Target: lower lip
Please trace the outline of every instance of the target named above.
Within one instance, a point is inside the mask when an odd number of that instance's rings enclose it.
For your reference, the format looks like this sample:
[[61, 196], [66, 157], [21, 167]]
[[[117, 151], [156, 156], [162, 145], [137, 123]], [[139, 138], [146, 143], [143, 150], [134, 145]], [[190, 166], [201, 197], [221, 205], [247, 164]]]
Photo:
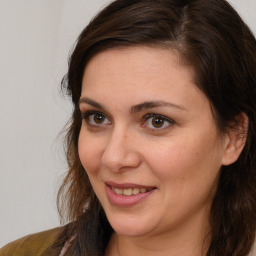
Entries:
[[116, 206], [123, 207], [129, 207], [135, 205], [144, 200], [149, 196], [156, 190], [154, 188], [153, 190], [143, 193], [141, 193], [134, 195], [127, 196], [123, 195], [119, 195], [114, 192], [111, 187], [107, 185], [106, 188], [107, 195], [110, 202], [112, 204]]

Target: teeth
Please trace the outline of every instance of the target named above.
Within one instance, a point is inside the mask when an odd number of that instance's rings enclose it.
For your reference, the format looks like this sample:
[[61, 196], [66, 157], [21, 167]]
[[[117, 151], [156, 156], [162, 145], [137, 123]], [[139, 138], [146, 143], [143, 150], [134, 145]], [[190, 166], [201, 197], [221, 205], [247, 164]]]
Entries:
[[133, 189], [131, 188], [127, 189], [124, 189], [123, 192], [124, 195], [129, 196], [133, 194]]
[[122, 189], [117, 189], [116, 187], [115, 192], [115, 193], [119, 195], [123, 194], [123, 193]]
[[146, 188], [141, 188], [141, 193], [144, 193], [148, 190]]
[[150, 190], [151, 189], [143, 188], [130, 188], [126, 189], [112, 188], [112, 189], [115, 193], [119, 195], [123, 195], [127, 196], [136, 195], [140, 193], [144, 193]]
[[133, 188], [133, 195], [139, 194], [141, 191], [139, 188]]

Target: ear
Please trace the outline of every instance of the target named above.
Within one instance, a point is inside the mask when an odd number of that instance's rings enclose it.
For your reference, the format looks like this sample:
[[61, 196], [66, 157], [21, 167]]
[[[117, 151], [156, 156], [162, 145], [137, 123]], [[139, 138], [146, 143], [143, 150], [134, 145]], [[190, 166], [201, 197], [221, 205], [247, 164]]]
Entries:
[[247, 138], [248, 126], [249, 122], [248, 117], [244, 112], [241, 113], [235, 117], [235, 121], [231, 124], [227, 131], [224, 135], [223, 146], [223, 150], [222, 165], [229, 165], [235, 162], [239, 157], [244, 147]]

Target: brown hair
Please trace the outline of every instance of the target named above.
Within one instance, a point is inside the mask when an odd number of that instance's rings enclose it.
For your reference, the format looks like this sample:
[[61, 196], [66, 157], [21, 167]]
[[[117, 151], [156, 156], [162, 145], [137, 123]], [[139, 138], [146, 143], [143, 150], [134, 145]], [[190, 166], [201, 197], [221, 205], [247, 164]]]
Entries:
[[222, 167], [218, 188], [212, 206], [210, 219], [211, 229], [211, 242], [206, 256], [243, 256], [248, 255], [254, 241], [256, 226], [256, 74], [256, 41], [252, 33], [233, 8], [224, 0], [116, 0], [100, 12], [81, 33], [78, 39], [74, 50], [70, 58], [68, 74], [63, 80], [63, 87], [72, 98], [74, 109], [66, 139], [68, 165], [69, 171], [59, 191], [58, 200], [60, 216], [71, 222], [60, 237], [58, 245], [62, 246], [65, 241], [74, 236], [68, 255], [103, 255], [109, 239], [113, 231], [108, 222], [101, 206], [94, 193], [85, 170], [82, 166], [78, 156], [78, 140], [81, 124], [81, 115], [77, 104], [81, 94], [81, 83], [84, 70], [88, 61], [100, 52], [113, 48], [140, 45], [163, 47], [177, 50], [184, 61], [194, 68], [195, 82], [208, 98], [213, 107], [217, 125], [221, 132], [232, 129], [231, 125], [240, 113], [245, 113], [249, 119], [249, 124], [246, 144], [238, 160], [233, 164]]

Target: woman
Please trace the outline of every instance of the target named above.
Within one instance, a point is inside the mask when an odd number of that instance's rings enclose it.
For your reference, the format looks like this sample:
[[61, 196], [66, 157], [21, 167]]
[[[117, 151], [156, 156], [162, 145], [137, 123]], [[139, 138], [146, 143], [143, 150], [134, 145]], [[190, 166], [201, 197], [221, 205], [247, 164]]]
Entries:
[[8, 245], [0, 251], [0, 255], [161, 255], [245, 256], [251, 253], [256, 227], [256, 150], [255, 146], [256, 138], [256, 41], [249, 29], [229, 4], [223, 0], [116, 0], [100, 12], [82, 32], [71, 56], [68, 73], [62, 84], [72, 98], [74, 110], [67, 136], [67, 157], [70, 169], [59, 191], [58, 202], [61, 217], [71, 223], [63, 227], [27, 237]]

